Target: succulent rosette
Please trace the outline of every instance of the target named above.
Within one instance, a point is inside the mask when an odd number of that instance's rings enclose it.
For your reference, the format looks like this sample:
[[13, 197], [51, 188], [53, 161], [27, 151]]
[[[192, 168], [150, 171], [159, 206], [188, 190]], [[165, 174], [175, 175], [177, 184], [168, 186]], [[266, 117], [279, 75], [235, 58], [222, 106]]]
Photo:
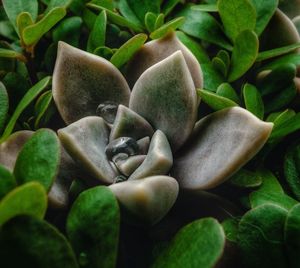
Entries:
[[53, 78], [53, 96], [60, 114], [67, 126], [58, 130], [58, 135], [63, 146], [76, 163], [84, 169], [86, 173], [100, 184], [109, 185], [124, 210], [133, 217], [149, 224], [155, 224], [168, 212], [175, 202], [180, 188], [184, 190], [206, 190], [218, 186], [237, 171], [260, 150], [270, 135], [273, 124], [264, 122], [243, 108], [235, 107], [224, 109], [208, 115], [197, 121], [200, 98], [197, 90], [203, 88], [203, 77], [200, 65], [195, 57], [177, 38], [173, 32], [163, 38], [146, 43], [133, 57], [122, 70], [124, 75], [111, 63], [105, 59], [60, 42]]

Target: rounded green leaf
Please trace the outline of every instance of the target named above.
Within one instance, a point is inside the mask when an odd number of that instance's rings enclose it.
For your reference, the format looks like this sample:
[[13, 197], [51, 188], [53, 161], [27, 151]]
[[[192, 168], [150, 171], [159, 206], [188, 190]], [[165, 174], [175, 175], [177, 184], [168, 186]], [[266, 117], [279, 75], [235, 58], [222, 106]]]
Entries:
[[231, 63], [231, 67], [229, 72], [228, 81], [231, 82], [236, 80], [246, 73], [253, 64], [255, 62], [258, 52], [259, 43], [257, 35], [252, 31], [246, 30], [238, 34], [236, 38], [232, 54]]
[[174, 31], [183, 24], [183, 23], [185, 19], [184, 17], [178, 17], [168, 22], [157, 29], [150, 34], [150, 38], [155, 39], [161, 38], [168, 34], [170, 32]]
[[101, 267], [106, 268], [115, 267], [116, 263], [118, 246], [120, 222], [120, 216], [118, 203], [110, 189], [103, 186], [97, 186], [81, 193], [74, 203], [68, 216], [67, 223], [67, 233], [79, 261], [85, 261], [84, 267], [92, 267], [90, 268]]
[[264, 106], [263, 101], [261, 95], [255, 86], [254, 86], [250, 84], [245, 84], [243, 88], [243, 95], [246, 109], [258, 117], [258, 118], [263, 119], [264, 115]]
[[37, 181], [41, 183], [45, 188], [48, 191], [56, 177], [58, 171], [60, 160], [60, 146], [58, 138], [56, 134], [52, 130], [46, 129], [39, 130], [26, 142], [18, 156], [15, 166], [14, 170], [14, 174], [18, 183], [20, 184], [31, 181]]
[[240, 33], [246, 30], [254, 30], [256, 23], [256, 12], [254, 7], [252, 3], [248, 0], [218, 0], [218, 7], [219, 13], [225, 29], [227, 36], [235, 43], [240, 42], [236, 39]]
[[217, 89], [216, 94], [220, 96], [224, 97], [233, 101], [238, 104], [240, 101], [239, 97], [236, 92], [234, 88], [228, 83], [222, 83]]
[[10, 191], [14, 189], [17, 185], [14, 177], [12, 173], [7, 169], [4, 166], [0, 165], [0, 200]]
[[3, 128], [5, 124], [7, 117], [8, 110], [9, 106], [9, 101], [7, 92], [5, 87], [3, 83], [1, 81], [0, 83], [0, 133]]
[[24, 215], [22, 214], [30, 215], [34, 216], [38, 218], [43, 218], [45, 214], [47, 206], [47, 196], [43, 186], [36, 182], [30, 182], [16, 188], [8, 193], [0, 202], [0, 226], [10, 219], [18, 215]]
[[244, 265], [247, 267], [288, 267], [286, 260], [284, 249], [283, 232], [287, 211], [275, 205], [265, 204], [249, 211], [244, 215], [239, 224], [238, 237], [238, 242], [244, 261]]
[[231, 177], [229, 182], [233, 185], [238, 187], [245, 188], [255, 188], [261, 185], [262, 183], [262, 178], [256, 173], [245, 169], [241, 169]]
[[168, 246], [164, 249], [162, 251], [154, 263], [153, 268], [185, 267], [215, 267], [218, 262], [221, 258], [223, 254], [225, 245], [225, 235], [222, 227], [214, 218], [205, 218], [193, 222], [181, 229], [172, 240]]
[[54, 227], [45, 221], [29, 216], [19, 216], [12, 219], [3, 226], [0, 232], [0, 254], [1, 264], [4, 267], [20, 267], [43, 268], [78, 268], [72, 249], [65, 237]]

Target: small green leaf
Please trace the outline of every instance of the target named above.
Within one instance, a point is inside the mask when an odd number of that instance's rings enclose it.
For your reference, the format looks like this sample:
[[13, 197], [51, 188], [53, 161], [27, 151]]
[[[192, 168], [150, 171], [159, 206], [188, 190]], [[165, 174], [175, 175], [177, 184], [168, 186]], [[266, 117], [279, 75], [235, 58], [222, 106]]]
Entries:
[[239, 97], [236, 92], [233, 88], [229, 83], [222, 83], [217, 89], [216, 94], [220, 96], [224, 97], [233, 101], [238, 104], [240, 101]]
[[215, 70], [219, 72], [222, 76], [226, 77], [227, 76], [228, 68], [227, 69], [225, 62], [224, 64], [223, 60], [217, 57], [216, 57], [212, 59], [212, 65]]
[[257, 35], [253, 31], [245, 30], [239, 34], [236, 38], [232, 54], [231, 62], [231, 66], [229, 74], [228, 81], [231, 82], [236, 80], [246, 73], [253, 64], [254, 63], [258, 53], [258, 49], [259, 43]]
[[192, 8], [192, 9], [206, 12], [218, 12], [218, 6], [215, 4], [201, 4], [197, 5], [194, 5]]
[[[142, 28], [143, 28], [142, 22], [140, 20], [132, 9], [132, 8], [129, 4], [127, 0], [118, 0], [120, 1], [115, 1], [118, 9], [123, 17], [124, 17], [129, 21], [137, 25]], [[146, 14], [145, 16], [145, 21], [146, 19]]]
[[41, 95], [37, 101], [35, 107], [35, 111], [36, 117], [34, 125], [35, 128], [38, 128], [42, 118], [46, 112], [48, 110], [52, 100], [52, 91], [50, 90]]
[[93, 28], [89, 36], [87, 46], [87, 50], [88, 52], [92, 52], [97, 48], [105, 45], [106, 27], [107, 21], [106, 12], [104, 11], [102, 11], [98, 16], [96, 20]]
[[[255, 30], [256, 20], [256, 12], [254, 7], [249, 0], [218, 0], [218, 7], [219, 13], [225, 29], [227, 36], [231, 39], [233, 43], [237, 43], [241, 40], [236, 40], [241, 33], [246, 30], [251, 31]], [[253, 44], [249, 44], [250, 47]]]
[[104, 58], [108, 60], [110, 60], [112, 56], [114, 53], [115, 52], [111, 49], [107, 47], [102, 47], [104, 46], [100, 47], [99, 47], [94, 50], [93, 54], [97, 55]]
[[53, 30], [53, 40], [54, 42], [63, 41], [73, 46], [78, 47], [79, 45], [80, 32], [82, 24], [83, 21], [82, 21], [81, 17], [79, 17], [73, 16], [75, 17], [70, 17], [61, 21], [57, 27]]
[[275, 205], [265, 204], [249, 211], [244, 215], [239, 224], [238, 239], [238, 244], [243, 257], [245, 267], [288, 267], [286, 262], [285, 253], [283, 249], [283, 229], [285, 221], [287, 215], [287, 211]]
[[38, 13], [38, 1], [36, 0], [3, 0], [2, 2], [6, 13], [9, 19], [17, 32], [18, 32], [17, 22], [17, 18], [20, 13], [24, 12], [28, 12], [31, 16], [34, 22], [36, 20]]
[[149, 32], [153, 32], [155, 29], [155, 24], [157, 17], [157, 15], [151, 12], [147, 12], [149, 13], [146, 13], [145, 18], [145, 25], [148, 31]]
[[292, 133], [300, 129], [300, 113], [297, 113], [297, 114], [283, 123], [278, 127], [277, 126], [271, 134], [270, 139], [277, 139], [283, 137]]
[[269, 170], [265, 169], [260, 169], [256, 171], [256, 174], [262, 178], [262, 184], [259, 189], [259, 191], [266, 193], [277, 193], [284, 194], [284, 192], [280, 184], [275, 176]]
[[265, 51], [259, 53], [256, 59], [257, 62], [269, 59], [280, 56], [290, 53], [299, 48], [300, 48], [300, 43], [296, 43], [294, 44], [278, 48], [276, 48], [271, 50]]
[[244, 85], [243, 90], [243, 95], [246, 109], [248, 110], [259, 118], [262, 119], [264, 118], [264, 106], [262, 98], [259, 92], [256, 87], [248, 83]]
[[66, 9], [71, 3], [74, 0], [50, 0], [46, 10], [45, 13], [46, 14], [50, 13], [54, 8], [61, 7]]
[[30, 14], [31, 13], [25, 12], [23, 12], [19, 14], [17, 18], [17, 23], [18, 31], [20, 35], [22, 40], [23, 40], [23, 30], [27, 27], [33, 24], [35, 24], [34, 23]]
[[164, 14], [159, 14], [156, 19], [154, 28], [157, 29], [161, 27], [162, 25], [163, 27], [165, 17]]
[[54, 227], [45, 221], [29, 216], [22, 215], [14, 218], [2, 226], [0, 233], [0, 252], [1, 264], [5, 267], [30, 267], [41, 268], [39, 267], [48, 268], [78, 268], [74, 254], [74, 253], [66, 238]]
[[119, 206], [113, 194], [110, 189], [104, 186], [97, 186], [81, 193], [74, 203], [68, 216], [67, 223], [67, 233], [79, 261], [82, 257], [84, 255], [87, 261], [84, 267], [89, 267], [93, 268], [98, 267], [115, 267], [116, 265], [118, 245], [119, 236], [120, 218]]
[[155, 39], [161, 38], [165, 36], [167, 34], [172, 31], [174, 31], [183, 24], [184, 20], [185, 20], [184, 17], [178, 17], [168, 22], [150, 34], [150, 38]]
[[204, 88], [211, 91], [215, 92], [218, 87], [225, 81], [224, 77], [220, 74], [213, 68], [211, 63], [204, 63], [206, 64], [201, 64], [201, 68], [203, 73], [204, 81]]
[[198, 42], [184, 33], [180, 31], [176, 31], [176, 35], [181, 42], [190, 50], [197, 59], [200, 64], [206, 63], [210, 63], [210, 59], [205, 50]]
[[276, 117], [274, 121], [274, 126], [273, 130], [276, 129], [276, 128], [281, 126], [282, 124], [296, 115], [295, 111], [291, 109], [286, 109], [285, 111], [281, 112], [279, 112], [279, 113]]
[[261, 185], [262, 183], [262, 178], [256, 173], [245, 169], [241, 169], [231, 177], [229, 182], [233, 185], [238, 187], [245, 188], [255, 188]]
[[14, 177], [12, 173], [7, 169], [4, 166], [0, 165], [0, 200], [9, 192], [14, 189], [17, 185]]
[[172, 11], [181, 1], [182, 0], [167, 0], [169, 1], [164, 1], [162, 8], [161, 6], [161, 12], [166, 15], [165, 16], [169, 15]]
[[61, 7], [57, 7], [53, 9], [41, 19], [41, 20], [34, 24], [25, 28], [23, 31], [23, 37], [24, 43], [28, 46], [30, 46], [36, 44], [45, 33], [46, 33], [58, 22], [66, 15], [66, 11], [65, 8]]
[[208, 13], [192, 9], [192, 6], [188, 6], [180, 10], [181, 11], [175, 16], [181, 16], [186, 18], [183, 24], [179, 29], [189, 35], [208, 42], [219, 46], [228, 50], [233, 50], [231, 45], [224, 34], [219, 23], [213, 16]]
[[220, 58], [224, 63], [226, 66], [226, 68], [229, 68], [230, 64], [230, 57], [229, 53], [225, 50], [220, 50], [217, 54], [216, 58], [217, 57]]
[[119, 26], [125, 27], [130, 29], [136, 32], [143, 32], [143, 28], [135, 23], [121, 16], [116, 13], [109, 10], [104, 7], [95, 4], [89, 3], [88, 2], [87, 6], [95, 10], [100, 11], [105, 10], [108, 18], [111, 22]]
[[49, 85], [51, 78], [52, 77], [46, 77], [40, 81], [30, 89], [28, 91], [22, 99], [16, 108], [6, 127], [0, 140], [0, 142], [4, 140], [10, 135], [13, 130], [16, 123], [20, 115], [31, 102]]
[[160, 0], [127, 0], [128, 4], [132, 9], [142, 23], [144, 20], [145, 14], [148, 12], [152, 12], [156, 14], [158, 14], [160, 10]]
[[13, 58], [18, 59], [22, 61], [26, 61], [25, 57], [20, 53], [13, 50], [9, 49], [0, 48], [0, 59], [1, 57], [6, 58]]
[[3, 83], [1, 81], [0, 84], [0, 134], [3, 128], [4, 128], [7, 117], [7, 115], [9, 107], [9, 100], [7, 92], [5, 87]]
[[223, 254], [225, 243], [225, 235], [222, 227], [214, 218], [203, 218], [187, 225], [180, 230], [171, 241], [167, 247], [163, 249], [154, 263], [153, 268], [185, 267], [215, 267], [218, 262], [221, 258]]
[[217, 94], [207, 90], [198, 90], [198, 95], [202, 98], [200, 99], [204, 102], [214, 110], [216, 111], [231, 107], [238, 106], [238, 104], [231, 100], [227, 98], [217, 95]]
[[251, 0], [250, 2], [252, 3], [255, 8], [257, 16], [255, 28], [255, 32], [256, 32], [258, 36], [262, 33], [268, 24], [275, 12], [277, 8], [279, 0], [267, 0], [269, 1], [263, 0]]
[[236, 243], [238, 240], [238, 226], [239, 222], [237, 219], [233, 218], [229, 218], [222, 222], [222, 226], [224, 230], [226, 237], [227, 240]]
[[298, 142], [297, 144], [292, 146], [287, 152], [284, 159], [284, 174], [287, 181], [291, 190], [298, 200], [300, 200], [300, 143]]
[[30, 182], [16, 188], [8, 193], [5, 197], [1, 199], [0, 204], [0, 226], [4, 224], [5, 222], [18, 215], [31, 215], [39, 218], [43, 218], [45, 214], [47, 206], [47, 196], [43, 186], [36, 182]]
[[48, 192], [57, 174], [60, 161], [60, 146], [58, 138], [55, 132], [51, 130], [47, 129], [40, 129], [26, 142], [18, 156], [15, 166], [14, 170], [14, 174], [16, 179], [19, 184], [22, 184], [31, 181], [39, 181], [44, 187]]
[[118, 68], [119, 68], [125, 64], [142, 46], [146, 41], [147, 39], [147, 35], [143, 34], [138, 34], [133, 37], [124, 44], [115, 52], [110, 61], [113, 64]]
[[290, 267], [298, 267], [299, 265], [299, 261], [300, 239], [300, 204], [297, 204], [288, 212], [285, 223], [284, 228], [284, 238], [286, 249], [285, 253], [286, 251], [288, 258]]

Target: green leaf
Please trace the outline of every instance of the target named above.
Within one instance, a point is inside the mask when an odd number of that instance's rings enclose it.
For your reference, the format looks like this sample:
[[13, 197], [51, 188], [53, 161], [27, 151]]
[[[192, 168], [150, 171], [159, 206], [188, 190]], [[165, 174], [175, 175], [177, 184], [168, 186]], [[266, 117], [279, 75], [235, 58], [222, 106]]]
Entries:
[[23, 215], [12, 219], [3, 226], [0, 232], [0, 252], [1, 264], [5, 267], [30, 267], [41, 268], [39, 267], [48, 268], [78, 268], [73, 251], [66, 238], [54, 227], [45, 221], [32, 217]]
[[239, 224], [238, 238], [238, 244], [244, 260], [244, 266], [249, 267], [288, 267], [286, 262], [284, 249], [283, 246], [283, 229], [287, 213], [287, 211], [275, 205], [265, 204], [249, 211], [244, 215]]
[[151, 12], [157, 14], [160, 12], [160, 0], [127, 0], [128, 4], [139, 19], [142, 23], [144, 20], [144, 18], [147, 12]]
[[300, 200], [300, 144], [299, 142], [291, 147], [290, 147], [285, 156], [284, 161], [284, 174], [289, 186], [295, 197], [299, 200]]
[[231, 177], [229, 182], [233, 185], [238, 187], [245, 188], [255, 188], [261, 185], [262, 183], [262, 178], [256, 173], [245, 169], [241, 169]]
[[147, 39], [147, 35], [143, 34], [138, 34], [133, 37], [120, 47], [114, 54], [111, 58], [111, 63], [115, 65], [118, 69], [122, 66], [131, 59], [131, 58], [142, 46], [146, 41]]
[[189, 35], [208, 42], [219, 46], [228, 50], [232, 50], [232, 47], [223, 32], [220, 25], [216, 19], [211, 15], [206, 12], [198, 11], [192, 9], [192, 6], [188, 6], [180, 10], [180, 12], [176, 14], [177, 18], [179, 16], [185, 17], [185, 21], [179, 29]]
[[146, 13], [145, 18], [145, 25], [148, 31], [149, 32], [153, 32], [155, 29], [155, 24], [157, 17], [157, 15], [151, 12], [147, 12], [149, 13]]
[[41, 19], [41, 20], [34, 24], [25, 28], [23, 31], [23, 37], [24, 43], [28, 46], [30, 46], [36, 44], [44, 34], [45, 34], [58, 22], [66, 15], [66, 11], [65, 8], [61, 7], [57, 7], [53, 9]]
[[284, 239], [288, 258], [290, 267], [298, 267], [299, 265], [299, 261], [300, 239], [300, 204], [297, 204], [288, 212], [285, 223], [284, 228]]
[[161, 8], [161, 12], [166, 16], [170, 14], [173, 10], [181, 1], [182, 0], [166, 0], [168, 1], [164, 1], [163, 6]]
[[13, 41], [18, 40], [19, 38], [13, 26], [9, 20], [3, 20], [1, 21], [0, 22], [0, 34], [1, 36]]
[[143, 28], [135, 23], [113, 12], [109, 10], [104, 7], [90, 3], [88, 3], [87, 6], [95, 10], [100, 11], [105, 10], [108, 18], [111, 22], [119, 26], [125, 27], [136, 32], [143, 32]]
[[9, 49], [0, 48], [0, 59], [1, 57], [6, 58], [13, 58], [18, 59], [22, 61], [26, 61], [25, 57], [20, 53], [13, 50]]
[[203, 218], [187, 225], [180, 230], [171, 241], [167, 247], [163, 249], [152, 267], [155, 268], [184, 267], [215, 267], [218, 262], [221, 258], [223, 254], [225, 243], [225, 235], [222, 227], [214, 218]]
[[204, 88], [211, 91], [215, 92], [219, 85], [223, 83], [225, 79], [224, 78], [224, 77], [215, 70], [210, 63], [204, 63], [206, 64], [201, 64], [201, 68], [203, 73], [204, 81]]
[[83, 259], [87, 262], [82, 266], [91, 268], [100, 267], [115, 267], [116, 265], [118, 245], [119, 236], [120, 218], [119, 206], [112, 192], [106, 186], [97, 186], [81, 193], [74, 203], [67, 218], [67, 233], [79, 261]]
[[290, 53], [299, 48], [300, 48], [300, 43], [296, 43], [294, 44], [278, 48], [276, 48], [271, 50], [265, 51], [259, 53], [256, 59], [257, 62], [269, 59], [280, 56]]
[[192, 7], [192, 9], [206, 12], [218, 12], [218, 6], [215, 4], [198, 4], [200, 5], [196, 5]]
[[19, 103], [9, 121], [0, 140], [0, 142], [4, 140], [10, 135], [13, 130], [16, 123], [16, 122], [21, 114], [25, 109], [50, 83], [51, 77], [46, 77], [40, 81], [30, 89], [29, 89], [25, 95]]
[[107, 21], [106, 12], [104, 11], [102, 11], [98, 16], [96, 20], [93, 28], [89, 36], [87, 46], [87, 50], [88, 52], [92, 52], [97, 48], [105, 45], [106, 27]]
[[71, 3], [74, 0], [50, 0], [46, 10], [45, 13], [46, 14], [50, 13], [54, 8], [61, 7], [66, 9]]
[[9, 192], [14, 189], [17, 185], [14, 177], [12, 173], [7, 169], [4, 166], [0, 165], [0, 200]]
[[183, 24], [183, 23], [185, 19], [184, 17], [178, 17], [168, 22], [150, 34], [150, 38], [152, 39], [156, 39], [164, 37], [167, 34], [172, 31], [174, 31]]
[[233, 88], [229, 83], [222, 83], [217, 89], [216, 94], [220, 96], [224, 97], [233, 101], [238, 104], [240, 101], [239, 97], [236, 92]]
[[53, 40], [54, 42], [63, 41], [73, 46], [78, 47], [79, 45], [80, 34], [82, 23], [83, 22], [81, 18], [82, 17], [78, 17], [74, 16], [75, 17], [70, 17], [66, 19], [65, 19], [61, 22], [59, 24], [53, 31]]
[[9, 107], [9, 100], [7, 92], [5, 87], [3, 83], [1, 81], [0, 84], [0, 134], [3, 128], [4, 128], [7, 117], [7, 115]]
[[280, 184], [275, 176], [269, 170], [265, 169], [260, 169], [256, 171], [257, 175], [261, 177], [262, 179], [262, 184], [259, 189], [259, 191], [266, 193], [277, 193], [284, 194], [284, 192]]
[[280, 67], [281, 65], [288, 64], [293, 64], [297, 66], [300, 65], [300, 54], [293, 53], [293, 54], [284, 55], [284, 56], [278, 58], [263, 66], [262, 70], [266, 70], [271, 69], [272, 71], [272, 69]]
[[294, 82], [291, 82], [286, 88], [282, 89], [279, 93], [272, 97], [268, 99], [269, 100], [265, 102], [265, 113], [269, 113], [284, 108], [296, 97], [297, 93], [297, 89]]
[[218, 52], [216, 57], [220, 58], [224, 63], [227, 69], [228, 67], [229, 69], [230, 63], [230, 57], [229, 53], [225, 50], [221, 50]]
[[111, 49], [107, 47], [102, 47], [104, 46], [100, 47], [99, 47], [94, 50], [93, 54], [97, 55], [104, 58], [108, 60], [110, 60], [112, 56], [114, 53], [115, 52]]
[[[132, 22], [142, 28], [143, 28], [142, 21], [140, 21], [140, 20], [132, 9], [127, 0], [120, 0], [115, 2], [122, 16], [126, 18], [127, 20]], [[145, 21], [146, 19], [146, 14], [145, 16]]]
[[222, 76], [226, 77], [227, 76], [228, 68], [227, 69], [225, 62], [224, 64], [223, 60], [217, 57], [216, 57], [212, 59], [212, 65], [215, 70], [219, 72]]
[[278, 0], [267, 0], [269, 1], [263, 0], [251, 0], [250, 2], [252, 3], [255, 8], [257, 17], [256, 21], [255, 30], [258, 36], [262, 33], [268, 24], [275, 12], [278, 5]]
[[218, 0], [218, 7], [219, 13], [225, 29], [227, 36], [231, 39], [233, 43], [237, 43], [241, 41], [236, 40], [239, 35], [246, 30], [251, 31], [255, 29], [256, 21], [256, 12], [254, 7], [249, 0]]
[[159, 14], [156, 19], [155, 23], [155, 27], [153, 28], [157, 29], [161, 27], [162, 25], [163, 27], [165, 17], [164, 14]]
[[176, 31], [176, 35], [181, 42], [190, 50], [197, 59], [200, 64], [206, 63], [210, 63], [210, 61], [209, 57], [206, 52], [204, 48], [197, 42], [195, 40], [184, 33], [180, 31]]
[[34, 125], [35, 128], [38, 128], [39, 125], [43, 116], [44, 116], [47, 110], [48, 110], [52, 100], [52, 91], [50, 90], [41, 95], [37, 101], [35, 105], [35, 111], [36, 117]]
[[0, 226], [4, 224], [5, 222], [18, 215], [31, 215], [42, 219], [45, 214], [47, 206], [47, 196], [43, 186], [36, 182], [30, 182], [16, 188], [8, 193], [5, 197], [1, 199], [0, 204]]
[[290, 109], [286, 109], [285, 111], [281, 112], [279, 112], [279, 115], [275, 118], [274, 123], [274, 128], [280, 127], [284, 122], [290, 119], [296, 115], [296, 112], [294, 110]]
[[235, 43], [232, 54], [231, 62], [231, 66], [229, 74], [228, 81], [231, 82], [236, 80], [246, 73], [253, 64], [254, 63], [258, 53], [258, 49], [259, 43], [257, 35], [253, 31], [245, 30], [239, 34], [236, 38]]
[[216, 111], [231, 107], [238, 106], [238, 104], [231, 100], [227, 98], [217, 95], [217, 94], [207, 90], [198, 90], [198, 95], [202, 98], [200, 99], [214, 110]]
[[17, 22], [17, 18], [20, 13], [24, 12], [28, 12], [31, 16], [34, 22], [36, 20], [38, 13], [38, 1], [36, 0], [3, 0], [2, 2], [6, 13], [9, 19], [17, 32], [18, 32]]
[[246, 83], [243, 88], [243, 95], [246, 109], [248, 110], [256, 116], [261, 119], [265, 118], [264, 117], [264, 104], [261, 96], [259, 92], [256, 87], [250, 84]]
[[22, 42], [23, 40], [23, 30], [27, 27], [33, 24], [34, 24], [33, 20], [29, 12], [23, 12], [19, 14], [17, 18], [17, 25], [19, 34], [21, 37]]
[[238, 240], [238, 226], [239, 222], [237, 219], [233, 218], [229, 218], [222, 222], [222, 226], [224, 230], [226, 237], [227, 240], [236, 243]]
[[60, 161], [60, 146], [58, 138], [55, 132], [51, 130], [47, 129], [40, 129], [27, 141], [20, 152], [16, 161], [14, 172], [15, 177], [18, 183], [21, 184], [31, 181], [37, 181], [43, 185], [48, 192], [57, 174]]

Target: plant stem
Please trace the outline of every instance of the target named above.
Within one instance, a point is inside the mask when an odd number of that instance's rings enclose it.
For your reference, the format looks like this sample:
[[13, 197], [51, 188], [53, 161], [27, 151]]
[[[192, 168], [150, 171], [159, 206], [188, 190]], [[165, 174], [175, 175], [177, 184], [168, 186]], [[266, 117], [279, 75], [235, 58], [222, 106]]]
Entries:
[[26, 69], [27, 67], [28, 72], [32, 85], [36, 84], [38, 82], [38, 78], [36, 72], [34, 62], [32, 57], [30, 53], [25, 52], [25, 54], [24, 54], [27, 60], [26, 65]]

